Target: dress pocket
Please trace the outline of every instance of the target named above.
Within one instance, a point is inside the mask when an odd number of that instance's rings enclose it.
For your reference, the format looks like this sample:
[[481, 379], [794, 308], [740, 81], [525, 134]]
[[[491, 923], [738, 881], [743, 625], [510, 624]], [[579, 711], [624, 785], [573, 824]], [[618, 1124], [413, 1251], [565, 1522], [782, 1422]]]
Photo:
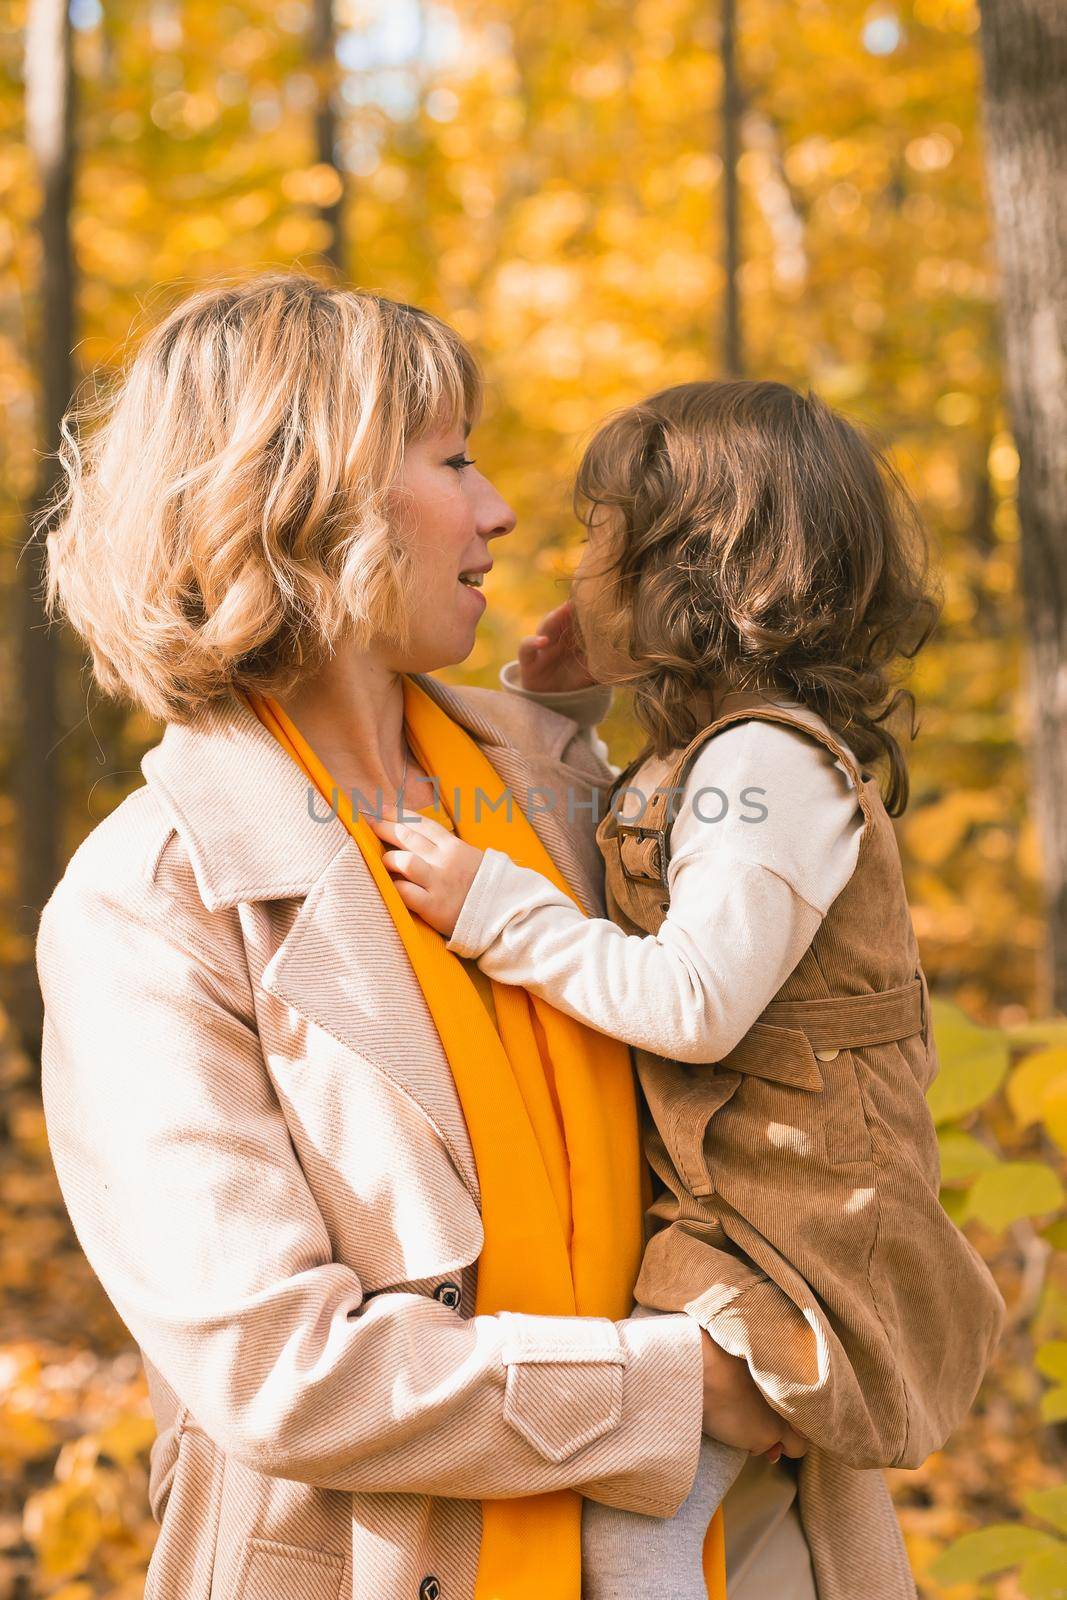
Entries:
[[334, 1553], [257, 1537], [247, 1539], [232, 1600], [305, 1600], [339, 1600], [345, 1565], [343, 1557]]
[[867, 1163], [872, 1159], [872, 1147], [857, 1070], [857, 1061], [852, 1050], [841, 1048], [832, 1060], [824, 1062], [822, 1069], [825, 1077], [827, 1112], [824, 1131], [827, 1158], [836, 1165]]
[[711, 1120], [731, 1099], [742, 1084], [741, 1074], [715, 1065], [685, 1066], [642, 1051], [637, 1053], [637, 1068], [649, 1112], [678, 1175], [690, 1194], [702, 1197], [711, 1196], [714, 1188], [705, 1159], [705, 1142]]

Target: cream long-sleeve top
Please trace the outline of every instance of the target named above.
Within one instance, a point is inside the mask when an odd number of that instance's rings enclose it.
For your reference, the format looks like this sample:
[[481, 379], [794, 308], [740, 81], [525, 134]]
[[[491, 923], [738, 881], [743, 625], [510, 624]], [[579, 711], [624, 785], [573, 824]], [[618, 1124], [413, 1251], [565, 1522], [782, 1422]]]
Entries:
[[[710, 739], [696, 758], [680, 798], [670, 835], [669, 910], [656, 936], [630, 935], [607, 919], [592, 919], [538, 873], [518, 866], [497, 849], [486, 850], [447, 947], [460, 957], [473, 958], [488, 976], [526, 989], [601, 1031], [673, 1060], [694, 1063], [720, 1060], [742, 1038], [797, 965], [829, 908], [855, 870], [864, 820], [852, 778], [826, 747], [782, 724], [756, 720], [732, 725]], [[610, 697], [598, 688], [555, 695], [530, 694], [594, 732]], [[637, 812], [667, 774], [669, 763], [650, 757], [631, 779], [621, 817]], [[515, 662], [500, 674], [505, 687], [522, 694]]]

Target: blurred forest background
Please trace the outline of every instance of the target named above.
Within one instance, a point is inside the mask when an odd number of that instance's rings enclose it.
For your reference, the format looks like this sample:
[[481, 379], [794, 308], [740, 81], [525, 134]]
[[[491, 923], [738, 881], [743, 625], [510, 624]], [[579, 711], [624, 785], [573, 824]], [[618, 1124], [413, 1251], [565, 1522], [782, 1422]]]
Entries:
[[[1009, 1328], [972, 1420], [918, 1472], [890, 1474], [921, 1594], [946, 1600], [1067, 1597], [1067, 1055], [1059, 811], [1029, 803], [1032, 773], [1046, 796], [1058, 793], [1054, 676], [1056, 562], [1026, 590], [1027, 467], [1041, 452], [1019, 436], [1035, 361], [1015, 355], [1016, 390], [1002, 380], [997, 264], [982, 127], [984, 38], [990, 131], [1011, 134], [1012, 39], [1054, 0], [917, 0], [282, 0], [32, 0], [0, 0], [0, 607], [1, 954], [9, 981], [0, 1042], [0, 1600], [134, 1600], [156, 1535], [144, 1489], [153, 1430], [138, 1355], [76, 1247], [51, 1171], [38, 1093], [31, 949], [37, 911], [79, 840], [141, 780], [137, 762], [162, 731], [95, 692], [76, 639], [43, 626], [28, 518], [49, 490], [58, 415], [89, 372], [116, 368], [140, 329], [185, 291], [212, 277], [294, 264], [429, 306], [471, 340], [488, 372], [489, 405], [472, 450], [520, 513], [519, 531], [499, 552], [476, 654], [456, 676], [491, 683], [522, 633], [563, 596], [577, 551], [568, 489], [582, 441], [605, 412], [665, 384], [732, 370], [809, 386], [887, 439], [931, 527], [947, 597], [941, 628], [912, 674], [922, 727], [912, 755], [913, 799], [898, 828], [921, 950], [934, 994], [943, 1072], [930, 1097], [942, 1134], [946, 1204], [994, 1266], [1009, 1306]], [[1000, 190], [1008, 363], [1020, 306], [1018, 261], [1055, 271], [1036, 230], [1012, 253], [1012, 195], [1042, 204], [1041, 162]], [[1057, 59], [1030, 37], [1031, 104], [1047, 132]], [[1029, 498], [1032, 546], [1047, 538], [1048, 494]], [[617, 758], [635, 748], [623, 707], [609, 727]]]

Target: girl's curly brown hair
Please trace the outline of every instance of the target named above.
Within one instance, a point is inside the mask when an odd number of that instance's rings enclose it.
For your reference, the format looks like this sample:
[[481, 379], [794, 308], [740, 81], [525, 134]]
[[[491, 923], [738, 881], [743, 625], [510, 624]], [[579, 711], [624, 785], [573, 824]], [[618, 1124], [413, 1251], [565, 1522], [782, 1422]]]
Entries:
[[914, 695], [892, 684], [894, 665], [915, 656], [937, 624], [942, 599], [929, 579], [929, 547], [913, 500], [884, 454], [814, 394], [803, 395], [778, 382], [692, 382], [664, 390], [610, 418], [595, 435], [581, 461], [575, 487], [576, 512], [587, 526], [608, 514], [611, 559], [603, 569], [611, 599], [603, 619], [634, 665], [617, 680], [631, 685], [637, 717], [659, 757], [685, 746], [705, 723], [700, 707], [717, 688], [785, 693], [819, 713], [864, 764], [887, 757], [889, 772], [885, 803], [890, 816], [902, 813], [908, 801], [908, 770], [898, 741], [886, 725], [902, 702], [909, 706], [910, 738], [916, 734]]

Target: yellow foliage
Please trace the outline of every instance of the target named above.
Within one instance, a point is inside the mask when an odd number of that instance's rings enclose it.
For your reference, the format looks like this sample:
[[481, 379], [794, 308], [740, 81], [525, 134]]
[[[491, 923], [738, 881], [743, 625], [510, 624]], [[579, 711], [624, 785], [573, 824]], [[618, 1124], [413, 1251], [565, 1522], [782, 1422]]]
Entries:
[[282, 176], [281, 185], [282, 193], [288, 199], [297, 203], [323, 207], [332, 205], [340, 199], [343, 189], [340, 175], [334, 167], [324, 164], [319, 164], [303, 169], [296, 169]]
[[935, 866], [945, 861], [961, 844], [967, 833], [975, 824], [996, 821], [1003, 815], [1003, 800], [995, 792], [962, 790], [950, 793], [934, 804], [922, 807], [910, 821], [907, 830], [908, 846], [913, 857], [925, 865]]
[[0, 1407], [0, 1461], [9, 1467], [16, 1467], [24, 1463], [47, 1455], [53, 1451], [57, 1442], [54, 1430], [44, 1421], [30, 1412], [5, 1402]]
[[1067, 1150], [1067, 1074], [1058, 1078], [1047, 1087], [1041, 1099], [1041, 1117], [1051, 1137], [1061, 1149]]
[[1026, 1057], [1013, 1071], [1006, 1087], [1008, 1102], [1020, 1126], [1026, 1127], [1040, 1120], [1044, 1114], [1044, 1103], [1046, 1095], [1061, 1079], [1067, 1088], [1067, 1044], [1062, 1046], [1038, 1051]]
[[125, 1414], [117, 1418], [100, 1432], [97, 1439], [97, 1447], [101, 1455], [109, 1456], [123, 1466], [129, 1465], [151, 1447], [156, 1435], [154, 1420], [150, 1415]]
[[[474, 656], [451, 676], [491, 683], [522, 632], [561, 597], [578, 552], [567, 496], [580, 442], [606, 412], [658, 387], [721, 371], [723, 162], [712, 138], [721, 92], [715, 9], [701, 0], [575, 1], [564, 9], [487, 0], [442, 6], [337, 0], [337, 21], [359, 64], [310, 69], [301, 6], [185, 0], [181, 7], [77, 9], [81, 148], [73, 223], [79, 273], [76, 371], [119, 360], [134, 315], [162, 279], [193, 287], [206, 278], [295, 262], [317, 269], [331, 232], [316, 210], [339, 197], [339, 173], [316, 162], [312, 104], [335, 78], [349, 278], [440, 312], [474, 342], [489, 379], [489, 404], [475, 442], [479, 461], [520, 515], [489, 583], [490, 610]], [[746, 116], [742, 130], [743, 320], [747, 372], [816, 387], [886, 436], [927, 521], [948, 597], [940, 629], [917, 663], [920, 736], [908, 750], [913, 799], [898, 828], [917, 933], [933, 990], [989, 1021], [1040, 1012], [1041, 852], [1027, 805], [1018, 591], [1018, 458], [1001, 397], [979, 134], [976, 0], [745, 2], [738, 8]], [[1018, 1491], [1043, 1492], [1064, 1469], [1059, 1436], [1038, 1425], [1033, 1339], [1067, 1335], [1067, 1218], [1031, 1205], [1055, 1205], [1067, 1133], [1067, 1037], [1046, 1025], [982, 1031], [958, 1008], [936, 1015], [943, 1070], [932, 1095], [950, 1204], [998, 1272], [1014, 1321], [974, 1417], [920, 1472], [892, 1478], [923, 1600], [988, 1598], [989, 1586], [938, 1584], [935, 1555], [976, 1523], [1018, 1517]], [[9, 1561], [28, 1600], [135, 1600], [155, 1533], [144, 1499], [151, 1420], [130, 1342], [68, 1233], [33, 1091], [5, 1103], [13, 1136], [0, 1161], [0, 1285], [20, 1332], [0, 1346], [0, 1465], [33, 1489], [26, 1512], [42, 1567]], [[21, 86], [14, 71], [0, 83], [0, 272], [7, 305], [29, 309], [0, 335], [4, 510], [17, 528], [40, 450], [30, 356], [40, 251], [31, 226], [40, 195], [23, 139]], [[71, 773], [95, 771], [98, 733], [119, 778], [94, 803], [114, 804], [158, 731], [136, 714], [94, 708], [65, 741]], [[409, 12], [435, 40], [421, 62], [402, 55]], [[621, 705], [610, 725], [616, 755], [632, 750], [635, 731]], [[72, 848], [94, 819], [73, 790], [68, 826]], [[1067, 1385], [1058, 1380], [1045, 1395], [1045, 1416], [1066, 1415]], [[25, 955], [25, 939], [0, 926], [0, 955]], [[887, 54], [872, 51], [869, 28], [889, 22]]]
[[24, 1535], [35, 1548], [42, 1573], [48, 1578], [69, 1576], [83, 1571], [88, 1565], [103, 1536], [104, 1529], [99, 1507], [90, 1491], [77, 1480], [64, 1483], [55, 1483], [31, 1496], [26, 1505], [24, 1516]]

